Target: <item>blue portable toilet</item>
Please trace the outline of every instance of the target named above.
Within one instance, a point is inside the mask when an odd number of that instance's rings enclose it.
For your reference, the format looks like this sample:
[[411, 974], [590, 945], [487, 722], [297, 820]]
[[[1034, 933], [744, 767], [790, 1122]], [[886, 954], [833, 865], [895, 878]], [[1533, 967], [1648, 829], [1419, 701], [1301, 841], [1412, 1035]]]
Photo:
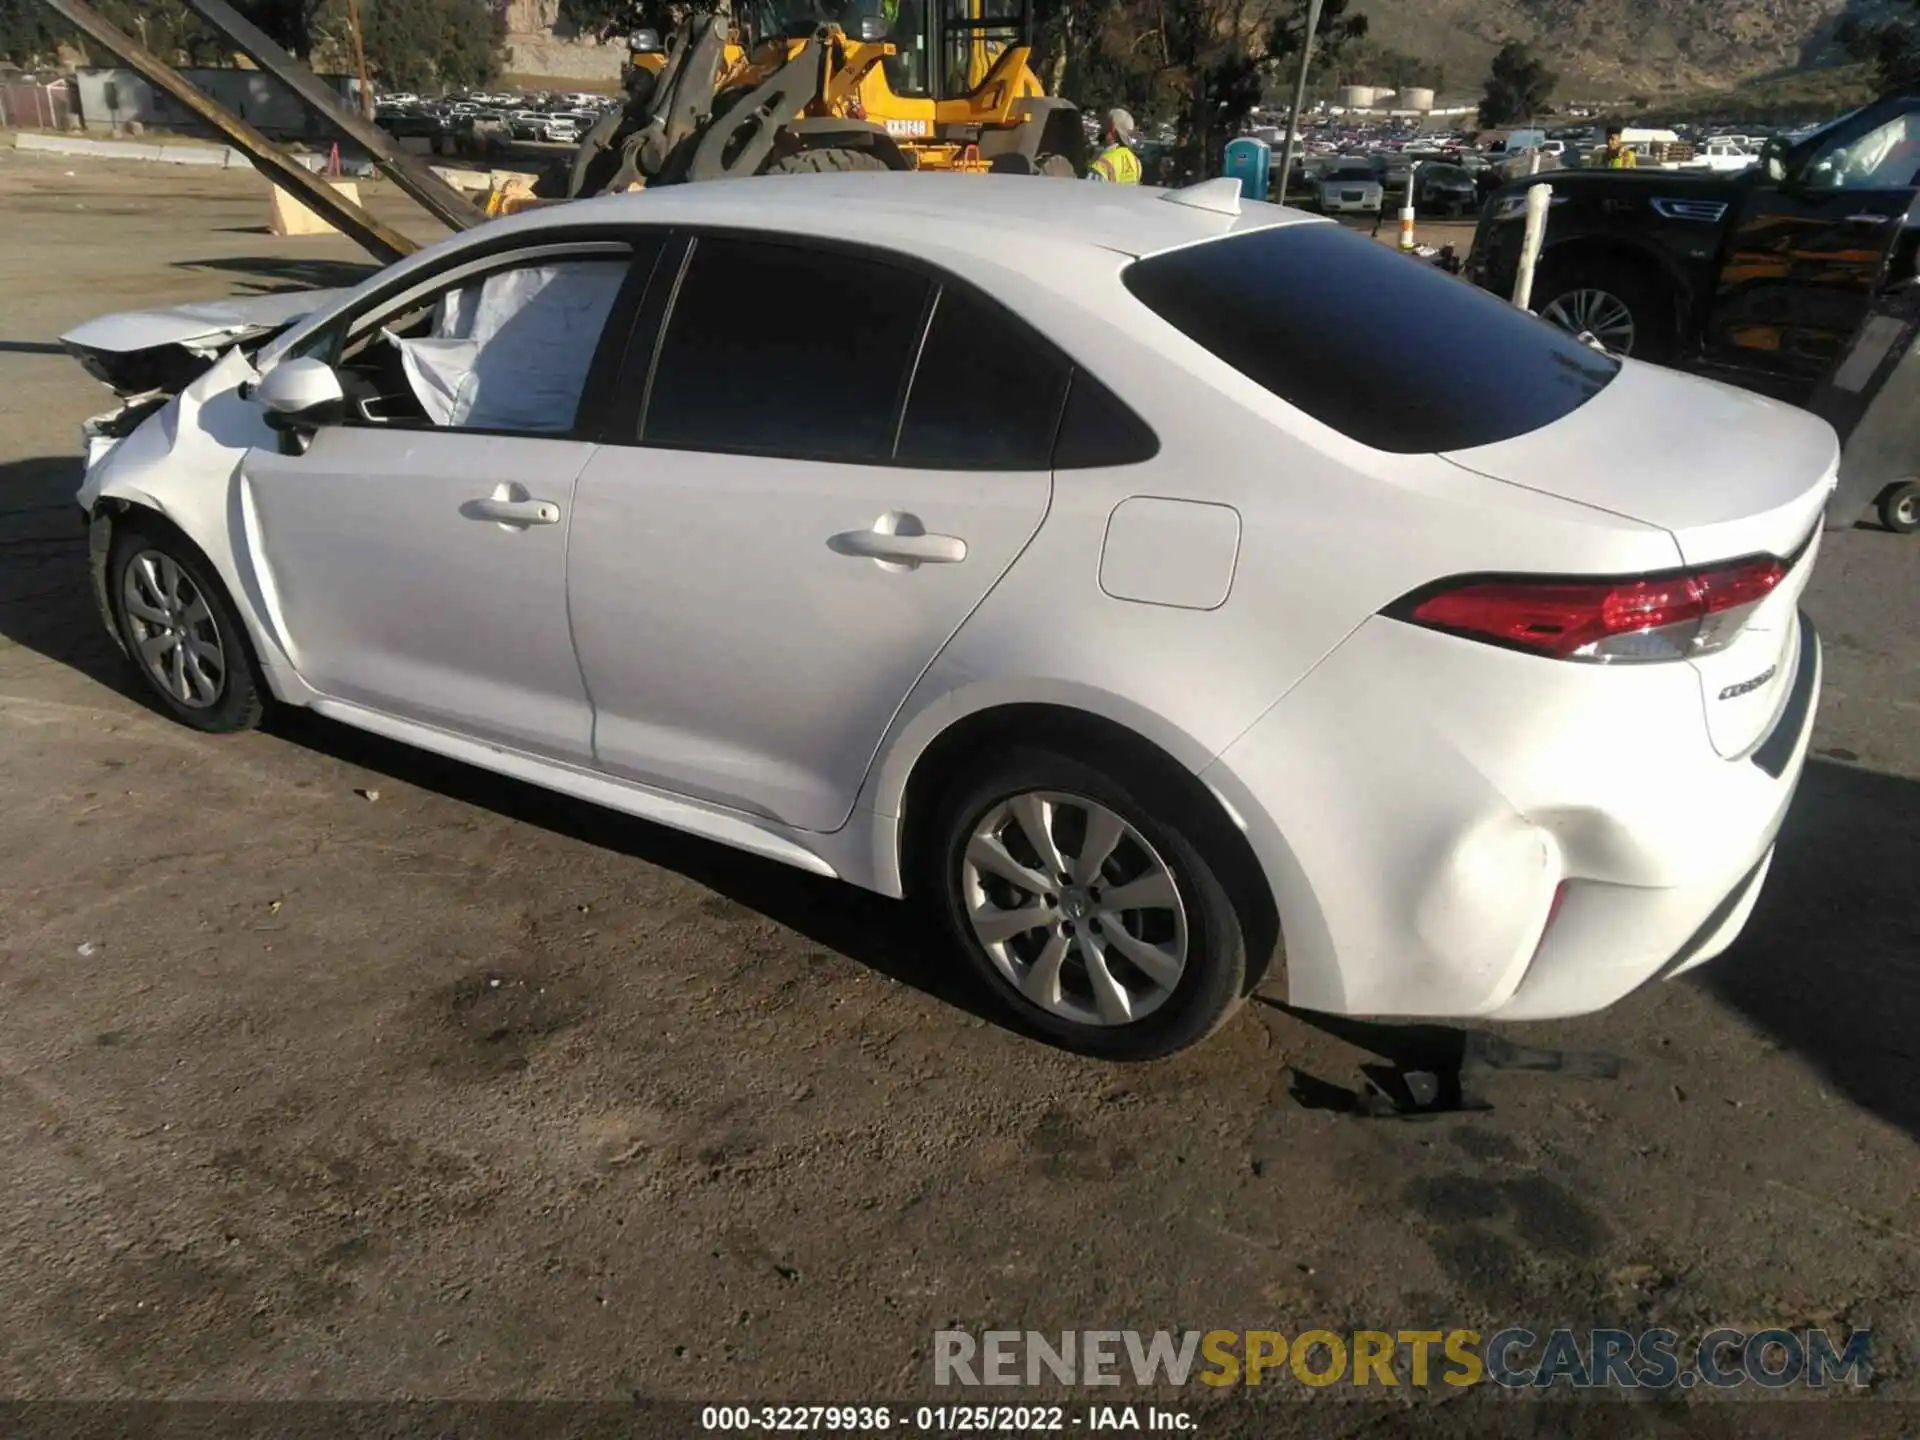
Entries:
[[1271, 151], [1267, 142], [1251, 137], [1240, 137], [1229, 142], [1225, 148], [1224, 176], [1240, 180], [1243, 198], [1264, 201], [1268, 198], [1269, 175]]

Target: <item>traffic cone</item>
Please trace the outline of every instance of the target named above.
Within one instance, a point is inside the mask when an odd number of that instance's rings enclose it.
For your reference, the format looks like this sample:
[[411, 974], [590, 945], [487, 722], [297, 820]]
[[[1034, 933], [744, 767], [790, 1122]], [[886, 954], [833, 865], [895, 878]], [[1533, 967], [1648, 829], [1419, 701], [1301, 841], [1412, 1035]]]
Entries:
[[340, 177], [343, 173], [340, 150], [337, 142], [334, 142], [331, 147], [328, 169], [330, 176]]

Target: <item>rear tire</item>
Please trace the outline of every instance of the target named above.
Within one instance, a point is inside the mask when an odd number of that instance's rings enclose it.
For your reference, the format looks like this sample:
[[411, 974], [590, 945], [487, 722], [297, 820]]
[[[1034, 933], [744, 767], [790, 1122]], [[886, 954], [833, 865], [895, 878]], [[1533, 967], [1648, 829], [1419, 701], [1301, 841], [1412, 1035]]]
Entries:
[[1891, 486], [1878, 497], [1876, 507], [1881, 523], [1896, 534], [1910, 534], [1920, 531], [1920, 482], [1908, 481]]
[[864, 171], [884, 171], [891, 168], [880, 158], [867, 151], [840, 147], [824, 147], [803, 150], [772, 160], [761, 174], [838, 173]]
[[116, 522], [108, 562], [108, 593], [118, 631], [147, 688], [168, 716], [185, 725], [212, 734], [252, 729], [264, 714], [264, 695], [252, 646], [213, 567], [180, 533], [164, 522], [129, 516]]
[[1039, 157], [1038, 171], [1042, 176], [1071, 179], [1078, 178], [1078, 174], [1071, 159], [1066, 156], [1057, 154], [1044, 154]]
[[1546, 265], [1536, 279], [1532, 301], [1537, 314], [1573, 334], [1579, 334], [1583, 322], [1610, 351], [1655, 363], [1666, 363], [1674, 349], [1672, 294], [1638, 267], [1620, 261], [1603, 259], [1586, 265]]
[[[957, 777], [938, 807], [929, 859], [937, 869], [923, 878], [968, 964], [1023, 1028], [1067, 1049], [1099, 1058], [1132, 1061], [1160, 1058], [1196, 1044], [1222, 1026], [1246, 994], [1249, 969], [1247, 941], [1240, 917], [1204, 848], [1206, 829], [1177, 790], [1146, 769], [1128, 765], [1125, 784], [1100, 768], [1049, 749], [1019, 748], [985, 757]], [[1080, 868], [1089, 845], [1105, 847], [1101, 864]], [[1038, 923], [1023, 928], [1018, 919], [1030, 911]]]

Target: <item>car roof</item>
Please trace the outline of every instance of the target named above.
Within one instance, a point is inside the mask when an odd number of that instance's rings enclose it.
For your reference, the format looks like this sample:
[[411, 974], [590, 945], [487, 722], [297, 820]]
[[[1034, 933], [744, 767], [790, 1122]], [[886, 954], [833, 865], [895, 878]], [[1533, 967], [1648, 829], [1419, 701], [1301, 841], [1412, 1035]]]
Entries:
[[1234, 233], [1296, 223], [1329, 223], [1317, 217], [1262, 202], [1244, 201], [1237, 215], [1170, 200], [1180, 192], [1141, 186], [1118, 186], [1027, 176], [879, 172], [820, 175], [780, 175], [680, 185], [533, 210], [499, 223], [539, 228], [593, 220], [720, 226], [858, 240], [912, 253], [934, 248], [1005, 262], [1011, 237], [1022, 236], [1139, 257]]

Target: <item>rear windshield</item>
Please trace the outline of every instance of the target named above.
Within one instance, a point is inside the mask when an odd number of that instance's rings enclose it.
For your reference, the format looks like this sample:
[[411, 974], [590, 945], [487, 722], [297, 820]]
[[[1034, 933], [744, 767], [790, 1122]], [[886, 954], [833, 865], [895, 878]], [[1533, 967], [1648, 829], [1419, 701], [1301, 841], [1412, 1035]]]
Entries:
[[1210, 352], [1305, 413], [1362, 444], [1393, 453], [1445, 452], [1490, 444], [1538, 429], [1568, 415], [1606, 386], [1620, 369], [1616, 360], [1470, 284], [1331, 223], [1303, 223], [1243, 233], [1137, 261], [1123, 275], [1133, 296]]

